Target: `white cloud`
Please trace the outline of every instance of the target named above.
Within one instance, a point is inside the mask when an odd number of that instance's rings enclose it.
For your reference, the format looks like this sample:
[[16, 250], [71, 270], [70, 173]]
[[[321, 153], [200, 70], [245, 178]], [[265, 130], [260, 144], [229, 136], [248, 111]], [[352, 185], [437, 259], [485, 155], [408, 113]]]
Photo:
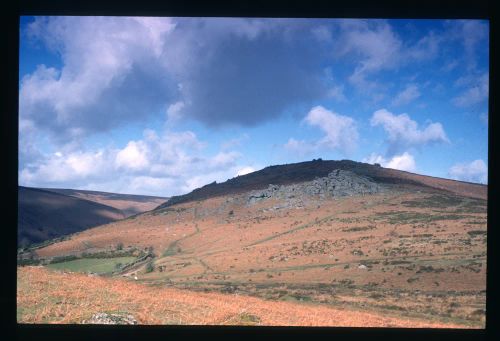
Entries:
[[143, 170], [148, 167], [149, 167], [149, 163], [147, 155], [148, 151], [147, 145], [142, 141], [130, 141], [124, 149], [120, 150], [117, 154], [115, 163], [118, 168], [125, 168], [131, 170]]
[[420, 92], [418, 88], [415, 84], [410, 84], [402, 91], [396, 95], [392, 102], [392, 105], [395, 106], [406, 105], [421, 96]]
[[209, 162], [208, 166], [215, 169], [227, 168], [235, 166], [235, 164], [236, 160], [242, 156], [240, 153], [236, 152], [220, 152], [217, 154], [209, 160]]
[[172, 122], [177, 121], [182, 117], [182, 110], [185, 106], [185, 104], [183, 101], [179, 101], [175, 103], [170, 105], [167, 109], [167, 113], [168, 121]]
[[481, 20], [451, 20], [446, 23], [448, 30], [448, 35], [453, 40], [458, 40], [463, 45], [465, 54], [465, 60], [467, 69], [472, 70], [476, 68], [477, 64], [477, 48], [480, 43], [488, 40], [488, 25], [487, 21]]
[[464, 107], [470, 106], [479, 103], [486, 101], [488, 99], [489, 91], [489, 75], [490, 74], [486, 73], [478, 77], [462, 77], [457, 80], [456, 85], [460, 86], [467, 85], [468, 87], [463, 93], [456, 97], [452, 99], [452, 103], [457, 106]]
[[340, 26], [343, 33], [341, 37], [342, 43], [342, 47], [338, 52], [339, 55], [343, 55], [353, 53], [361, 54], [363, 57], [356, 68], [355, 73], [359, 73], [372, 72], [396, 67], [399, 62], [399, 57], [402, 45], [401, 41], [394, 32], [389, 24], [384, 21], [379, 21], [349, 20], [342, 20]]
[[381, 155], [375, 153], [371, 153], [369, 156], [362, 159], [362, 162], [373, 164], [377, 163], [381, 165], [385, 165], [386, 163], [386, 159]]
[[284, 148], [290, 152], [295, 153], [301, 156], [304, 156], [311, 153], [317, 149], [317, 144], [316, 144], [302, 140], [297, 140], [293, 138], [290, 138], [284, 146]]
[[488, 169], [486, 164], [482, 159], [478, 159], [468, 163], [459, 163], [452, 166], [449, 170], [449, 176], [453, 179], [470, 182], [473, 182], [486, 184], [488, 181]]
[[338, 150], [346, 155], [351, 152], [356, 148], [358, 139], [358, 133], [355, 121], [350, 117], [341, 115], [332, 111], [330, 111], [321, 106], [316, 106], [310, 110], [302, 122], [319, 129], [324, 133], [323, 137], [316, 141], [307, 141], [290, 138], [284, 146], [284, 148], [292, 152], [298, 153], [300, 155], [305, 155], [322, 149], [331, 150]]
[[[316, 48], [310, 45], [311, 28], [317, 27], [317, 23], [298, 19], [210, 18], [172, 18], [72, 17], [38, 17], [23, 30], [22, 37], [32, 43], [41, 43], [61, 57], [61, 67], [53, 68], [43, 65], [20, 81], [20, 118], [32, 120], [37, 128], [62, 144], [100, 132], [105, 132], [131, 122], [139, 122], [165, 108], [170, 122], [183, 118], [192, 118], [210, 126], [219, 126], [227, 124], [254, 125], [278, 116], [291, 105], [324, 97], [327, 89], [321, 78], [321, 57]], [[254, 72], [256, 64], [262, 72]]]
[[124, 147], [119, 149], [110, 147], [106, 149], [86, 152], [76, 151], [72, 152], [58, 151], [43, 158], [29, 167], [20, 168], [19, 175], [19, 181], [21, 185], [37, 187], [56, 187], [105, 190], [120, 193], [133, 193], [166, 196], [182, 194], [213, 181], [224, 181], [234, 176], [239, 172], [249, 171], [249, 165], [245, 167], [238, 162], [243, 155], [235, 150], [220, 151], [211, 155], [207, 155], [204, 141], [200, 141], [192, 131], [173, 131], [167, 130], [160, 134], [148, 129], [143, 132], [143, 139], [129, 141]]
[[93, 179], [100, 178], [107, 175], [109, 154], [101, 150], [93, 152], [82, 152], [80, 151], [71, 153], [64, 155], [61, 151], [45, 157], [37, 164], [24, 168], [20, 171], [19, 178], [20, 184], [31, 185], [35, 185], [40, 182], [45, 184], [56, 183], [63, 183], [77, 181], [84, 178], [89, 179]]
[[250, 166], [246, 166], [238, 170], [235, 176], [240, 176], [248, 174], [256, 171], [256, 169]]
[[160, 107], [159, 96], [168, 101], [170, 82], [159, 62], [164, 45], [164, 39], [175, 27], [170, 18], [77, 17], [50, 17], [38, 19], [27, 27], [28, 36], [43, 42], [61, 56], [63, 66], [60, 70], [41, 65], [31, 74], [22, 78], [19, 98], [20, 106], [20, 117], [33, 120], [37, 126], [51, 132], [54, 138], [66, 141], [74, 139], [76, 131], [79, 136], [105, 130], [124, 122], [137, 120]]
[[414, 121], [406, 114], [395, 115], [385, 109], [375, 111], [370, 121], [372, 126], [382, 126], [388, 135], [388, 139], [391, 145], [390, 146], [393, 152], [406, 147], [423, 145], [431, 143], [438, 143], [449, 142], [442, 126], [440, 123], [430, 123], [423, 129], [419, 129], [417, 122]]
[[415, 161], [414, 156], [407, 152], [402, 153], [404, 154], [394, 156], [388, 160], [383, 157], [383, 156], [373, 153], [368, 157], [363, 159], [362, 162], [373, 164], [377, 163], [384, 167], [389, 168], [412, 172], [416, 171], [416, 165]]
[[420, 62], [432, 59], [438, 55], [439, 42], [443, 39], [432, 32], [415, 42], [404, 42], [386, 20], [368, 20], [348, 19], [339, 21], [340, 32], [334, 45], [336, 57], [351, 57], [356, 64], [354, 71], [348, 78], [349, 82], [363, 93], [374, 93], [378, 97], [382, 96], [384, 85], [379, 82], [369, 79], [369, 77], [381, 71], [397, 69], [403, 65], [413, 62]]
[[317, 106], [312, 108], [304, 119], [304, 121], [311, 126], [315, 126], [321, 130], [326, 134], [322, 139], [317, 142], [317, 147], [324, 147], [330, 149], [337, 149], [345, 153], [352, 151], [356, 147], [358, 139], [358, 131], [354, 120], [350, 117], [341, 115], [332, 111], [330, 111], [321, 106]]
[[342, 85], [338, 85], [340, 86], [335, 86], [329, 89], [327, 93], [327, 96], [334, 99], [339, 102], [346, 102], [347, 100], [346, 96], [344, 94], [344, 86]]
[[407, 171], [415, 171], [416, 169], [415, 161], [413, 156], [407, 152], [406, 152], [401, 155], [397, 155], [392, 158], [385, 166], [385, 167]]

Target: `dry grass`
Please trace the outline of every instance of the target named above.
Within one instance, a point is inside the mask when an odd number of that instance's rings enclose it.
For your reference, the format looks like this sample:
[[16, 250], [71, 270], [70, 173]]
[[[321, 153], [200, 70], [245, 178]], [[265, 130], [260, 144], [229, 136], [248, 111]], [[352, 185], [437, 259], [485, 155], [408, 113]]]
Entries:
[[347, 326], [398, 327], [453, 328], [462, 326], [388, 317], [368, 313], [358, 312], [285, 302], [271, 302], [251, 297], [210, 293], [198, 293], [168, 288], [155, 288], [114, 278], [90, 277], [82, 274], [58, 272], [39, 267], [24, 267], [18, 269], [18, 287], [17, 291], [18, 323], [79, 323], [98, 312], [126, 312], [134, 315], [140, 324], [232, 325], [239, 325], [322, 326]]
[[[269, 199], [251, 206], [223, 197], [177, 205], [164, 211], [157, 211], [87, 230], [67, 240], [36, 251], [42, 257], [63, 255], [77, 251], [88, 251], [88, 244], [97, 251], [113, 248], [118, 242], [140, 248], [152, 246], [158, 256], [155, 260], [155, 271], [146, 274], [138, 270], [139, 279], [160, 286], [168, 283], [182, 289], [198, 290], [229, 285], [260, 287], [254, 290], [240, 289], [239, 294], [254, 294], [266, 299], [276, 296], [271, 285], [281, 285], [287, 294], [294, 293], [294, 286], [323, 285], [329, 290], [312, 289], [303, 293], [311, 298], [311, 302], [351, 307], [378, 315], [381, 307], [386, 306], [398, 309], [389, 309], [400, 322], [406, 314], [425, 319], [484, 327], [485, 298], [486, 276], [486, 204], [469, 199], [442, 200], [444, 193], [434, 191], [404, 191], [396, 187], [394, 191], [375, 195], [346, 197], [338, 200], [310, 201], [300, 208], [274, 209], [280, 202]], [[240, 309], [230, 310], [228, 320], [211, 318], [215, 312], [209, 307], [192, 307], [191, 323], [267, 324], [278, 323], [256, 314], [247, 312], [244, 304]], [[182, 316], [164, 317], [161, 312], [152, 315], [143, 323], [156, 323], [155, 317], [162, 323], [186, 323]], [[369, 295], [381, 292], [386, 296], [382, 300], [370, 299]], [[301, 324], [300, 320], [287, 317], [283, 324]], [[280, 303], [263, 301], [269, 307]], [[323, 324], [343, 325], [332, 320]], [[173, 251], [163, 256], [167, 248]], [[359, 268], [365, 262], [369, 268]], [[123, 310], [135, 311], [135, 306]], [[204, 312], [210, 317], [198, 317]], [[421, 267], [435, 270], [420, 271]]]

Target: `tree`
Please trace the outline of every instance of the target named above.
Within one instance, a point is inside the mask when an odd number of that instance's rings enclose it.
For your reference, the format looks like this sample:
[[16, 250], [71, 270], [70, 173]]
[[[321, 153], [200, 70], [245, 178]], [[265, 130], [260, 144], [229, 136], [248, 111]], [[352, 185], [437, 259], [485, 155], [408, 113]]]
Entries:
[[149, 273], [154, 271], [154, 266], [153, 262], [148, 262], [146, 266], [146, 273]]

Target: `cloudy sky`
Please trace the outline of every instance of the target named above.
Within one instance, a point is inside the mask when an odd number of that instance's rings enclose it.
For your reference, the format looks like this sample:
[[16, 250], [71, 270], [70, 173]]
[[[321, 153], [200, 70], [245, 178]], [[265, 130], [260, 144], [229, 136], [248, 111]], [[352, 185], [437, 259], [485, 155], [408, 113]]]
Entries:
[[489, 23], [477, 20], [375, 20], [198, 18], [55, 17], [22, 17], [20, 31], [19, 144], [19, 184], [24, 186], [86, 189], [125, 193], [169, 196], [185, 193], [212, 181], [221, 181], [271, 165], [298, 162], [320, 157], [324, 159], [350, 159], [433, 176], [487, 183]]

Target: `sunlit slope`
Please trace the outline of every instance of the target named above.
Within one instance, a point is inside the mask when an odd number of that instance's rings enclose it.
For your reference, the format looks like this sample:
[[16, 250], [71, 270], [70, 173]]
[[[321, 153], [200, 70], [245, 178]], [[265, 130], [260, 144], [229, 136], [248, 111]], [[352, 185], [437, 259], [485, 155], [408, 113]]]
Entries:
[[[303, 300], [321, 304], [353, 307], [382, 313], [458, 323], [467, 326], [481, 326], [484, 322], [486, 279], [486, 201], [430, 187], [406, 183], [378, 183], [381, 189], [375, 193], [323, 198], [299, 193], [286, 198], [259, 196], [269, 190], [246, 192], [173, 205], [81, 232], [64, 241], [35, 251], [42, 258], [114, 248], [118, 244], [150, 249], [156, 254], [153, 271], [147, 273], [144, 267], [125, 272], [126, 276], [137, 276], [139, 282], [156, 285], [171, 285], [192, 290], [213, 290], [253, 295], [274, 300]], [[462, 190], [473, 192], [476, 184], [460, 183]]]

